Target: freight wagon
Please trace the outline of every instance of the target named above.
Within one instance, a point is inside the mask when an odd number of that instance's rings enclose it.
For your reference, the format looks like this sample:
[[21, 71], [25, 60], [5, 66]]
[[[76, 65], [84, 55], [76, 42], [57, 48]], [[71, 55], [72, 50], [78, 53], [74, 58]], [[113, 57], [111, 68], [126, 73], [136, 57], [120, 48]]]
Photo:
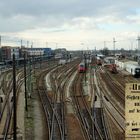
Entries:
[[126, 71], [127, 71], [133, 75], [135, 77], [140, 77], [140, 66], [132, 64], [126, 64]]

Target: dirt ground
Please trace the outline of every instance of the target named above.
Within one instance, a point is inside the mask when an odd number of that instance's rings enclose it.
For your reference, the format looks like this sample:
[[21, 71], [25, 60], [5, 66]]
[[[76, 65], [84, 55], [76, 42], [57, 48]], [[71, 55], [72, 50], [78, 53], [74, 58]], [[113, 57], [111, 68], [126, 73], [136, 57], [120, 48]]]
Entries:
[[81, 128], [78, 120], [75, 116], [74, 114], [67, 114], [66, 119], [67, 128], [68, 130], [67, 129], [68, 133], [67, 131], [68, 135], [67, 136], [69, 140], [84, 140]]
[[42, 106], [36, 89], [34, 88], [33, 92], [30, 99], [28, 99], [28, 114], [26, 111], [25, 116], [25, 140], [47, 140], [47, 134], [45, 130], [47, 130], [45, 121], [46, 121], [44, 117], [44, 112], [42, 110]]

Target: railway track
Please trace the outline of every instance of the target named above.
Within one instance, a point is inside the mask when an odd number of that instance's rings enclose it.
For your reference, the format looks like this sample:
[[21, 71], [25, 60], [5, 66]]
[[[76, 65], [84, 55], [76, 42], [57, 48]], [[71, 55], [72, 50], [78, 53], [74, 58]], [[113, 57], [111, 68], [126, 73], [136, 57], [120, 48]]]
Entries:
[[[1, 104], [0, 117], [0, 138], [4, 139], [5, 140], [9, 138], [12, 138], [13, 132], [13, 118], [12, 120], [13, 116], [13, 91], [12, 93], [13, 88], [13, 84], [12, 69], [9, 70], [4, 73], [3, 73], [1, 81], [2, 81], [1, 84], [0, 88], [3, 90], [4, 97], [3, 99], [3, 103]], [[16, 73], [16, 97], [18, 102], [19, 93], [21, 88], [22, 83], [23, 85], [24, 77], [23, 70], [22, 68], [18, 70], [17, 68]], [[27, 79], [29, 76], [30, 75], [26, 75]]]
[[[12, 118], [13, 114], [13, 95], [12, 91], [13, 87], [13, 83], [12, 79], [7, 83], [3, 83], [6, 84], [7, 88], [7, 94], [4, 96], [6, 96], [4, 100], [1, 112], [0, 119], [0, 133], [1, 137], [5, 140], [9, 137], [12, 137], [13, 131], [13, 125], [12, 121], [13, 122]], [[21, 86], [23, 82], [23, 80], [22, 81], [20, 76], [20, 80], [17, 78], [16, 83], [17, 81], [17, 89], [16, 93], [17, 99], [18, 101], [18, 94]], [[18, 77], [18, 74], [22, 72], [20, 71], [17, 72], [17, 77]], [[23, 78], [23, 76], [21, 73], [22, 77]]]
[[[120, 131], [122, 135], [124, 135], [125, 129], [125, 123], [124, 125], [125, 120], [124, 115], [124, 107], [123, 109], [119, 107], [116, 101], [116, 99], [115, 101], [113, 97], [112, 99], [112, 94], [106, 94], [108, 93], [105, 87], [106, 86], [102, 86], [102, 87], [99, 85], [104, 85], [104, 83], [102, 83], [102, 80], [99, 74], [98, 76], [98, 73], [96, 73], [98, 77], [97, 78], [97, 83], [98, 89], [100, 93], [100, 97], [102, 100], [102, 106], [105, 114], [110, 116], [110, 117], [115, 125], [118, 129], [119, 133]], [[115, 92], [119, 92], [121, 93], [116, 93], [115, 96], [119, 97], [120, 100], [124, 102], [124, 100], [122, 94], [124, 95], [124, 90], [122, 93], [122, 90], [118, 90], [118, 86], [117, 88], [115, 87], [119, 85], [118, 84], [114, 84], [114, 83], [110, 77], [108, 79], [108, 74], [104, 74], [104, 79], [107, 84], [109, 83], [108, 89], [109, 88], [113, 89], [115, 90], [110, 90], [114, 93], [116, 89], [117, 91]], [[110, 87], [111, 86], [113, 87]]]
[[38, 78], [38, 88], [37, 86], [38, 93], [40, 97], [44, 111], [45, 112], [47, 127], [48, 127], [48, 131], [46, 132], [48, 136], [48, 138], [46, 139], [53, 140], [57, 139], [59, 140], [63, 139], [62, 136], [63, 138], [62, 134], [61, 123], [58, 116], [57, 115], [57, 111], [56, 113], [57, 107], [60, 105], [54, 105], [53, 101], [51, 99], [48, 95], [47, 90], [45, 84], [45, 80], [44, 78], [48, 72], [52, 70], [53, 68], [50, 69], [45, 71], [38, 76], [39, 80]]
[[117, 81], [113, 81], [113, 80], [109, 74], [107, 73], [103, 73], [105, 74], [101, 74], [101, 76], [104, 81], [108, 87], [109, 90], [111, 90], [111, 92], [116, 98], [120, 103], [121, 101], [121, 103], [124, 107], [125, 99], [125, 93], [124, 89], [121, 88], [116, 82]]
[[[116, 81], [112, 82], [112, 81], [110, 78], [109, 80], [107, 76], [105, 76], [106, 74], [104, 73], [104, 78], [101, 77], [103, 76], [98, 73], [96, 73], [97, 75], [97, 81], [100, 89], [103, 94], [104, 98], [110, 102], [113, 107], [117, 110], [118, 110], [119, 114], [124, 117], [124, 103], [125, 103], [124, 99], [125, 101], [124, 97], [125, 93], [122, 92], [122, 89], [118, 90], [120, 88], [118, 86], [117, 88], [116, 90], [116, 86], [117, 86], [119, 85], [117, 84], [111, 84], [113, 83]], [[100, 86], [103, 85], [105, 86]], [[116, 93], [119, 92], [121, 93]]]
[[[54, 71], [53, 70], [52, 76], [54, 73], [55, 77], [55, 79], [53, 83], [53, 79], [51, 80], [53, 84], [54, 93], [53, 94], [54, 104], [58, 104], [58, 103], [60, 104], [60, 108], [57, 108], [58, 111], [57, 112], [58, 115], [61, 120], [61, 125], [63, 132], [63, 136], [65, 140], [66, 138], [67, 133], [66, 135], [66, 133], [67, 131], [65, 119], [66, 116], [65, 111], [66, 113], [65, 100], [65, 92], [66, 94], [65, 88], [67, 87], [67, 83], [69, 83], [69, 79], [76, 70], [77, 66], [79, 62], [80, 61], [77, 61], [70, 63], [64, 66], [60, 67]], [[50, 77], [53, 77], [54, 78], [53, 76]]]
[[[38, 87], [38, 91], [42, 104], [45, 113], [48, 130], [48, 139], [51, 140], [62, 140], [66, 139], [66, 135], [65, 118], [65, 92], [64, 90], [70, 74], [71, 73], [73, 73], [67, 69], [73, 68], [72, 65], [74, 66], [75, 64], [68, 64], [67, 67], [60, 66], [52, 68], [49, 69], [41, 73], [38, 77], [39, 77]], [[52, 90], [51, 96], [48, 95], [46, 87], [44, 77], [48, 74], [46, 73], [50, 73], [51, 82], [53, 91]]]
[[[101, 131], [103, 136], [104, 136], [104, 139], [109, 140], [110, 140], [109, 134], [107, 128], [105, 121], [104, 114], [103, 106], [102, 102], [102, 98], [101, 93], [97, 88], [97, 84], [95, 80], [96, 78], [95, 73], [96, 72], [91, 70], [91, 72], [94, 78], [93, 79], [93, 86], [94, 96], [94, 100], [92, 100], [93, 110], [93, 114], [95, 121], [98, 125]], [[103, 74], [104, 72], [101, 67], [102, 66], [98, 66], [98, 67], [97, 71], [101, 71]], [[95, 132], [94, 131], [95, 135], [97, 135], [97, 137], [94, 138], [98, 140], [98, 139], [98, 135], [96, 131]], [[95, 128], [94, 130], [96, 130]]]
[[[85, 98], [83, 94], [82, 87], [81, 83], [83, 76], [82, 74], [77, 74], [77, 75], [73, 84], [73, 100], [76, 106], [77, 114], [79, 119], [81, 123], [82, 131], [83, 129], [83, 134], [86, 140], [90, 140], [94, 139], [95, 140], [97, 139], [104, 140], [105, 138], [100, 129], [99, 125], [97, 123], [94, 119], [92, 113], [87, 104]], [[95, 136], [97, 133], [97, 137]]]

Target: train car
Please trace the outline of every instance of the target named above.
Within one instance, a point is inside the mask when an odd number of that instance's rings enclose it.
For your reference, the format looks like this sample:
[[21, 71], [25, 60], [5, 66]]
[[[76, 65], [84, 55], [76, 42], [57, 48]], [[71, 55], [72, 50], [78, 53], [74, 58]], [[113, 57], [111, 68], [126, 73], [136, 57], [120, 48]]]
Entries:
[[102, 65], [102, 61], [100, 57], [97, 57], [96, 60], [97, 65]]
[[140, 77], [140, 66], [132, 64], [126, 64], [126, 71], [127, 71], [133, 75], [133, 76], [137, 78]]
[[81, 73], [86, 71], [85, 63], [80, 63], [78, 66], [78, 72]]
[[55, 54], [54, 58], [57, 59], [62, 59], [62, 54], [60, 53], [56, 53], [58, 54]]
[[97, 61], [97, 65], [102, 65], [102, 62], [99, 58]]
[[140, 68], [135, 68], [135, 72], [134, 77], [139, 78], [140, 76]]
[[117, 69], [116, 64], [110, 64], [109, 69], [110, 72], [116, 74], [118, 73]]
[[59, 65], [63, 65], [67, 63], [65, 59], [60, 59], [58, 63]]

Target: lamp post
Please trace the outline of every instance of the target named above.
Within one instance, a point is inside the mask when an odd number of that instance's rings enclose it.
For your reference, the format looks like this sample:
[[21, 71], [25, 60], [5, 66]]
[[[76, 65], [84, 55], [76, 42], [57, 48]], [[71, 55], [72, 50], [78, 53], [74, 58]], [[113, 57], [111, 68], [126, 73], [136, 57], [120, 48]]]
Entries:
[[41, 68], [42, 59], [41, 56], [41, 49], [40, 51], [40, 70]]
[[85, 85], [86, 83], [86, 75], [87, 65], [86, 60], [87, 62], [86, 57], [86, 52], [84, 55], [85, 67]]
[[114, 39], [116, 38], [113, 38], [113, 43], [114, 55], [115, 57], [115, 43], [118, 42]]
[[29, 68], [28, 73], [29, 71], [28, 82], [28, 96], [31, 97], [32, 89], [32, 66], [31, 57], [29, 57], [28, 66], [28, 70]]

